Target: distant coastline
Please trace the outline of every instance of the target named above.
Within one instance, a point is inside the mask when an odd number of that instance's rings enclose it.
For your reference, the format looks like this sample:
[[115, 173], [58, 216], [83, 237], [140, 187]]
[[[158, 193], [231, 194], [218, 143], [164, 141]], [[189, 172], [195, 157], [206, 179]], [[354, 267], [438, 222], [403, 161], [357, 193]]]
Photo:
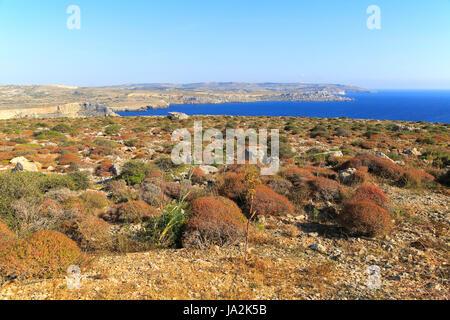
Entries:
[[352, 100], [340, 101], [309, 101], [305, 102], [291, 101], [268, 101], [247, 103], [199, 104], [174, 104], [164, 109], [150, 109], [142, 111], [117, 112], [121, 116], [163, 116], [171, 112], [181, 112], [190, 115], [214, 115], [247, 116], [294, 117], [308, 117], [331, 118], [344, 117], [354, 119], [408, 121], [420, 121], [440, 123], [450, 123], [450, 90], [417, 90], [413, 91], [407, 90], [379, 90], [375, 92], [360, 92], [346, 95]]

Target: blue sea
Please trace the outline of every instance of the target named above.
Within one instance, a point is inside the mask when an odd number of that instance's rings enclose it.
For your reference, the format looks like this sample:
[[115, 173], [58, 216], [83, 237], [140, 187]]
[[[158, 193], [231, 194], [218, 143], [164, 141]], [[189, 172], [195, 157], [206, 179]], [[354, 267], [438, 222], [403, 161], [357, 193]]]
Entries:
[[348, 94], [347, 96], [355, 100], [350, 102], [277, 102], [234, 103], [218, 104], [186, 105], [173, 105], [168, 109], [151, 109], [139, 112], [120, 112], [120, 116], [145, 116], [166, 115], [170, 112], [181, 112], [191, 115], [220, 115], [243, 116], [283, 116], [306, 117], [318, 117], [323, 118], [344, 117], [356, 119], [398, 120], [403, 121], [420, 121], [446, 123], [450, 123], [450, 91], [431, 90], [427, 91], [415, 91], [405, 90], [401, 91], [384, 90], [371, 93]]

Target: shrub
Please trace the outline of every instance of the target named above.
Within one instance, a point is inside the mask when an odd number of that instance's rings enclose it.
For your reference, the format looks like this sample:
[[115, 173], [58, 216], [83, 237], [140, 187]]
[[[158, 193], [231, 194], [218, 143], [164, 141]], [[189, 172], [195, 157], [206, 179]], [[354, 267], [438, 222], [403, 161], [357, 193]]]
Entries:
[[350, 160], [343, 164], [342, 169], [354, 168], [367, 167], [369, 172], [373, 174], [382, 178], [391, 179], [397, 181], [403, 177], [405, 173], [404, 169], [390, 160], [382, 158], [367, 154], [358, 156]]
[[389, 203], [390, 201], [388, 197], [379, 187], [372, 185], [364, 185], [357, 189], [356, 193], [354, 195], [350, 200], [350, 202], [368, 202], [366, 201], [372, 202], [381, 207], [385, 209], [389, 208]]
[[17, 237], [15, 233], [11, 231], [8, 227], [4, 222], [0, 221], [0, 250], [6, 246], [9, 242], [14, 241]]
[[110, 193], [110, 196], [113, 201], [117, 202], [125, 200], [130, 200], [131, 198], [131, 193], [125, 181], [123, 180], [112, 180], [106, 185], [105, 190], [106, 191]]
[[194, 168], [191, 175], [191, 181], [195, 184], [202, 184], [207, 180], [206, 177], [206, 176], [203, 171], [199, 168]]
[[232, 244], [238, 241], [243, 235], [245, 222], [245, 218], [238, 206], [232, 201], [226, 198], [220, 197], [208, 197], [198, 199], [193, 201], [191, 216], [189, 217], [183, 237], [183, 247], [203, 247], [211, 245], [216, 245], [223, 246]]
[[116, 223], [140, 223], [148, 220], [151, 218], [160, 215], [157, 209], [153, 207], [142, 201], [131, 201], [127, 202], [118, 204], [113, 207], [107, 212], [101, 215], [104, 220]]
[[24, 279], [36, 277], [46, 279], [66, 271], [67, 267], [76, 262], [80, 256], [80, 250], [74, 241], [59, 232], [53, 231], [39, 231], [27, 238], [12, 243], [4, 249], [0, 251], [0, 273], [3, 277]]
[[157, 185], [152, 183], [144, 183], [140, 185], [139, 192], [139, 199], [155, 207], [161, 207], [161, 206], [166, 200], [166, 199], [165, 195], [160, 186]]
[[139, 233], [137, 237], [157, 247], [176, 248], [180, 248], [182, 245], [182, 236], [189, 211], [187, 209], [187, 203], [182, 200], [167, 206], [163, 209], [163, 214], [156, 217], [150, 218], [148, 222], [144, 226], [143, 232]]
[[70, 173], [66, 176], [70, 181], [70, 189], [76, 191], [85, 190], [89, 188], [91, 184], [91, 182], [89, 176], [87, 172], [82, 172], [78, 171], [76, 172]]
[[124, 180], [129, 185], [134, 185], [142, 183], [146, 177], [146, 176], [149, 172], [150, 171], [148, 165], [140, 161], [132, 161], [125, 163], [122, 167], [122, 172], [120, 176], [120, 179]]
[[81, 219], [68, 222], [65, 223], [61, 228], [65, 234], [78, 243], [79, 246], [84, 250], [92, 251], [103, 250], [107, 250], [113, 248], [113, 238], [110, 232], [110, 227], [108, 223], [101, 219], [94, 216], [86, 216]]
[[110, 161], [104, 161], [97, 167], [96, 171], [96, 175], [100, 177], [109, 177], [113, 175], [112, 171], [113, 165]]
[[74, 154], [68, 153], [62, 155], [61, 156], [58, 161], [59, 165], [68, 165], [72, 163], [79, 163], [80, 161], [80, 160], [79, 156]]
[[418, 169], [410, 169], [405, 172], [405, 173], [402, 179], [402, 184], [407, 187], [416, 188], [422, 187], [424, 185], [429, 184], [435, 181], [435, 177], [432, 175], [422, 170]]
[[346, 195], [346, 189], [336, 181], [332, 180], [322, 177], [314, 177], [307, 180], [304, 185], [308, 190], [310, 196], [317, 200], [336, 202], [341, 201]]
[[161, 170], [166, 172], [179, 166], [173, 163], [172, 159], [168, 157], [161, 157], [154, 161], [154, 164], [160, 168]]
[[309, 178], [313, 178], [313, 174], [308, 170], [294, 167], [293, 168], [289, 168], [284, 170], [279, 173], [281, 177], [282, 177], [288, 180], [295, 185], [299, 185]]
[[293, 184], [288, 180], [281, 178], [275, 177], [277, 178], [272, 179], [271, 178], [267, 184], [271, 189], [277, 193], [286, 197], [288, 197], [293, 187]]
[[[294, 207], [292, 203], [285, 197], [275, 192], [267, 186], [264, 185], [260, 185], [255, 188], [255, 192], [253, 200], [253, 209], [258, 216], [281, 216], [294, 213]], [[246, 206], [247, 211], [249, 212], [251, 203], [249, 196], [247, 199]]]
[[347, 183], [348, 184], [352, 186], [354, 186], [364, 184], [370, 181], [370, 176], [368, 173], [368, 168], [366, 167], [359, 167], [352, 175], [349, 179]]
[[61, 133], [69, 133], [73, 131], [71, 127], [69, 125], [65, 124], [59, 124], [52, 128], [52, 132], [53, 131]]
[[339, 223], [350, 232], [372, 237], [387, 234], [392, 228], [392, 221], [389, 212], [372, 202], [363, 202], [351, 202], [347, 203], [338, 218]]
[[112, 124], [112, 125], [107, 126], [105, 130], [105, 133], [108, 135], [118, 134], [120, 131], [120, 126], [116, 124]]
[[217, 184], [218, 193], [222, 196], [232, 199], [236, 201], [241, 201], [245, 199], [246, 188], [244, 183], [245, 177], [245, 173], [227, 172], [218, 176], [216, 184]]
[[79, 197], [83, 200], [83, 201], [86, 207], [92, 209], [102, 209], [108, 206], [108, 201], [106, 196], [104, 193], [95, 191], [88, 191], [84, 193]]

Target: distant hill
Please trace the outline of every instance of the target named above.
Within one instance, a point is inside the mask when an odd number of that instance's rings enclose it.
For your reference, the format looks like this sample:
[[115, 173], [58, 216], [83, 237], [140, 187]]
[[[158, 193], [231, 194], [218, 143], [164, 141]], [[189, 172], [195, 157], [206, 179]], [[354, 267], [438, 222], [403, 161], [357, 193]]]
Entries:
[[173, 104], [208, 104], [240, 102], [281, 101], [343, 101], [352, 100], [344, 95], [348, 93], [368, 91], [357, 87], [335, 84], [274, 83], [208, 82], [210, 83], [176, 84], [165, 84], [161, 83], [147, 84], [136, 84], [101, 87], [77, 87], [61, 85], [31, 85], [27, 86], [13, 85], [6, 85], [0, 86], [0, 119], [23, 117], [65, 117], [67, 112], [60, 110], [68, 110], [74, 105], [97, 106], [91, 110], [84, 107], [78, 111], [69, 112], [66, 116], [92, 116], [111, 115], [116, 111], [143, 110], [151, 108], [166, 108]]

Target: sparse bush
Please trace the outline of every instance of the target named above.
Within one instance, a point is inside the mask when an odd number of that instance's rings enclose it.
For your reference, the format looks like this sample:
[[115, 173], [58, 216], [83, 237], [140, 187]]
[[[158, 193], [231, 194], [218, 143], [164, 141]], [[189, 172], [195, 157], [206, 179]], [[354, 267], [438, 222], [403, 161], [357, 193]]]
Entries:
[[267, 184], [271, 189], [277, 193], [286, 197], [288, 197], [293, 187], [293, 184], [288, 180], [281, 178], [273, 178], [275, 179], [270, 179], [270, 180]]
[[389, 203], [390, 201], [388, 197], [379, 187], [372, 185], [364, 185], [357, 189], [355, 194], [350, 200], [350, 202], [365, 202], [369, 201], [374, 203], [379, 206], [385, 209], [389, 209]]
[[78, 155], [73, 154], [69, 153], [66, 153], [62, 155], [61, 156], [59, 159], [59, 165], [68, 165], [74, 163], [79, 163], [80, 161], [80, 159]]
[[162, 190], [161, 187], [156, 184], [150, 183], [144, 183], [140, 185], [139, 192], [139, 199], [146, 202], [147, 203], [152, 206], [157, 207], [161, 207], [164, 202], [167, 201], [165, 194]]
[[110, 196], [113, 201], [118, 202], [125, 200], [131, 200], [132, 196], [131, 192], [126, 183], [124, 180], [112, 180], [106, 185], [105, 190], [106, 191], [110, 193]]
[[279, 173], [281, 177], [282, 177], [288, 180], [295, 185], [299, 185], [301, 184], [308, 179], [313, 177], [313, 175], [309, 170], [293, 167], [294, 168], [289, 168], [284, 170]]
[[183, 237], [183, 247], [195, 247], [200, 248], [211, 245], [216, 245], [223, 246], [232, 244], [238, 241], [244, 235], [245, 218], [238, 206], [232, 201], [226, 198], [220, 197], [207, 197], [194, 200], [192, 204], [192, 213], [188, 220]]
[[392, 228], [392, 221], [389, 212], [372, 202], [366, 202], [351, 202], [347, 203], [338, 218], [339, 223], [350, 232], [372, 237], [375, 236], [380, 236], [388, 233]]
[[144, 230], [138, 234], [138, 238], [157, 247], [174, 248], [180, 248], [182, 245], [182, 237], [186, 221], [189, 214], [188, 208], [184, 198], [165, 207], [161, 215], [151, 218], [149, 220], [144, 226]]
[[[275, 192], [267, 186], [263, 185], [258, 185], [255, 189], [255, 193], [253, 199], [253, 210], [256, 211], [256, 215], [261, 216], [282, 216], [294, 213], [294, 205], [285, 197]], [[248, 212], [250, 208], [250, 199], [247, 199], [246, 208]]]
[[336, 181], [332, 180], [322, 177], [314, 177], [307, 180], [304, 185], [309, 191], [310, 196], [317, 200], [327, 201], [334, 202], [338, 202], [344, 199], [346, 195], [346, 189]]
[[0, 250], [1, 250], [10, 242], [16, 240], [17, 237], [15, 233], [11, 231], [8, 227], [4, 222], [0, 221]]
[[203, 184], [206, 180], [206, 176], [201, 169], [197, 168], [194, 168], [192, 172], [191, 179], [191, 181], [195, 184]]
[[6, 278], [15, 278], [24, 279], [37, 277], [46, 279], [58, 274], [65, 272], [70, 265], [75, 264], [80, 257], [80, 250], [74, 241], [59, 232], [53, 231], [40, 231], [27, 238], [13, 242], [5, 248], [0, 251], [0, 274]]
[[402, 178], [402, 184], [407, 187], [414, 188], [419, 188], [425, 186], [423, 185], [428, 185], [434, 181], [435, 181], [435, 177], [432, 175], [422, 170], [418, 169], [411, 169], [407, 170]]
[[108, 201], [106, 196], [104, 193], [95, 191], [88, 191], [84, 193], [79, 197], [83, 200], [83, 201], [86, 207], [90, 209], [102, 209], [108, 206]]
[[89, 251], [108, 250], [112, 249], [114, 243], [109, 224], [100, 218], [93, 216], [87, 216], [80, 219], [69, 221], [62, 225], [61, 229], [63, 233], [67, 235], [79, 245], [81, 249]]
[[111, 135], [118, 134], [120, 131], [120, 126], [117, 124], [114, 124], [107, 126], [105, 130], [105, 132], [107, 135]]
[[141, 223], [147, 221], [151, 218], [160, 215], [159, 211], [155, 208], [142, 201], [128, 201], [130, 202], [120, 203], [111, 208], [108, 212], [102, 214], [100, 217], [107, 221], [117, 223]]
[[398, 181], [404, 176], [405, 172], [403, 168], [393, 162], [389, 160], [378, 157], [371, 155], [367, 154], [358, 156], [344, 163], [342, 169], [354, 168], [367, 167], [369, 172], [379, 177], [393, 180]]
[[241, 201], [245, 199], [245, 195], [246, 189], [244, 181], [245, 179], [245, 173], [226, 172], [225, 174], [219, 175], [216, 182], [218, 191], [220, 195], [231, 199], [237, 201]]

